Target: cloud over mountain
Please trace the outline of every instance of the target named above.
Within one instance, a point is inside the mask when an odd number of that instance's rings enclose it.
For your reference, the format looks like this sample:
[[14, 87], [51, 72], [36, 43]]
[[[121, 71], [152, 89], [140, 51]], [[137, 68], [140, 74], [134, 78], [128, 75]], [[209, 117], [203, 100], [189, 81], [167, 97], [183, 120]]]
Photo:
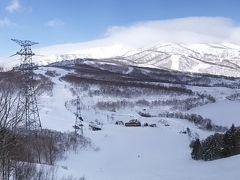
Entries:
[[88, 55], [92, 57], [107, 57], [115, 55], [120, 55], [129, 50], [135, 49], [152, 47], [158, 44], [165, 43], [221, 43], [225, 42], [229, 43], [240, 44], [240, 27], [231, 20], [231, 19], [219, 17], [190, 17], [184, 18], [166, 20], [150, 21], [136, 23], [128, 26], [115, 26], [108, 29], [103, 38], [85, 42], [64, 44], [56, 45], [40, 49], [39, 52], [43, 54], [79, 54]]

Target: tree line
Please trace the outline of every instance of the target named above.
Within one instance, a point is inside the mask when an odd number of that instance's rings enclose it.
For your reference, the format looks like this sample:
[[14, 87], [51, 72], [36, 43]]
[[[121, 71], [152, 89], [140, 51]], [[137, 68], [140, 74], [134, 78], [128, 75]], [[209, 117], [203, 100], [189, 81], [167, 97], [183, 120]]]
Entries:
[[216, 133], [201, 141], [201, 140], [197, 139], [191, 142], [190, 146], [192, 149], [191, 155], [193, 159], [198, 160], [204, 160], [206, 161], [218, 159], [228, 157], [235, 155], [240, 154], [240, 127], [235, 127], [233, 124], [226, 132], [222, 134]]
[[161, 117], [172, 118], [183, 119], [188, 120], [188, 121], [193, 123], [200, 128], [203, 129], [211, 131], [221, 132], [225, 132], [227, 129], [226, 127], [220, 126], [213, 123], [211, 119], [202, 117], [201, 115], [194, 114], [190, 114], [179, 112], [167, 112], [163, 113], [159, 113], [158, 116]]

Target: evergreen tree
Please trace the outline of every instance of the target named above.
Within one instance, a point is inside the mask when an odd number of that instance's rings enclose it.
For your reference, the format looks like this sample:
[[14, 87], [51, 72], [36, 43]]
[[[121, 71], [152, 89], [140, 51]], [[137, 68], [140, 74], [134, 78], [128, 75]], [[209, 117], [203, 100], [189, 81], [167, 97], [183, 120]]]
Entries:
[[206, 125], [206, 129], [208, 130], [212, 130], [213, 128], [211, 122], [208, 122]]
[[225, 134], [221, 134], [215, 133], [216, 134], [210, 136], [204, 140], [200, 142], [198, 138], [197, 140], [192, 142], [190, 146], [192, 149], [192, 158], [197, 160], [199, 159], [208, 160], [212, 160], [231, 156], [235, 155], [240, 154], [240, 127], [236, 128], [233, 124], [229, 130], [227, 130]]
[[198, 160], [203, 159], [203, 149], [201, 143], [199, 139], [196, 139], [193, 143], [192, 147], [192, 151], [191, 155], [193, 159]]
[[218, 134], [214, 134], [216, 135], [209, 136], [202, 144], [203, 150], [203, 159], [206, 160], [210, 160], [217, 159], [222, 157], [222, 153], [221, 148], [222, 150], [222, 135]]
[[229, 156], [234, 155], [234, 152], [236, 148], [236, 145], [235, 134], [236, 129], [233, 123], [231, 127], [224, 135], [223, 140], [223, 153], [224, 157], [228, 157]]

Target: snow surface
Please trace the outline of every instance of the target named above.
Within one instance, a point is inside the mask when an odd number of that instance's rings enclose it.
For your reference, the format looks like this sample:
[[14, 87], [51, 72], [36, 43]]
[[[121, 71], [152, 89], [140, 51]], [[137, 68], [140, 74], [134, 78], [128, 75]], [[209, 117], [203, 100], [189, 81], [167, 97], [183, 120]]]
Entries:
[[[65, 102], [70, 99], [72, 99], [72, 95], [68, 88], [67, 83], [59, 80], [59, 76], [58, 76], [51, 78], [54, 83], [55, 83], [52, 97], [47, 94], [42, 95], [39, 102], [40, 106], [40, 114], [43, 127], [48, 127], [46, 128], [53, 129], [63, 131], [67, 131], [71, 129], [73, 125], [73, 121], [72, 120], [74, 117], [73, 113], [67, 110], [65, 106]], [[61, 75], [62, 76], [70, 72], [66, 71], [57, 68], [57, 73], [60, 73]], [[36, 73], [42, 73], [44, 74], [47, 69], [49, 68], [42, 70], [37, 70]], [[56, 70], [55, 68], [51, 68], [51, 70]]]
[[104, 130], [100, 132], [85, 132], [85, 135], [91, 138], [95, 144], [100, 149], [96, 150], [88, 150], [82, 151], [77, 154], [71, 153], [66, 161], [59, 162], [59, 165], [67, 166], [72, 175], [76, 176], [83, 175], [86, 179], [99, 180], [131, 180], [135, 179], [140, 180], [157, 180], [161, 179], [168, 180], [207, 180], [211, 179], [224, 180], [227, 178], [229, 180], [235, 180], [239, 175], [239, 168], [240, 156], [209, 162], [195, 161], [190, 158], [189, 140], [186, 135], [179, 134], [174, 127], [166, 127], [164, 126], [156, 128], [128, 128], [115, 126], [105, 126]]
[[[68, 159], [57, 162], [59, 175], [71, 175], [74, 177], [84, 177], [88, 180], [180, 180], [235, 180], [239, 178], [240, 174], [239, 170], [240, 156], [236, 156], [224, 159], [208, 162], [191, 160], [190, 151], [189, 144], [191, 139], [188, 135], [179, 133], [189, 127], [194, 135], [197, 133], [201, 139], [206, 137], [212, 133], [198, 129], [195, 125], [185, 120], [175, 119], [167, 119], [154, 117], [152, 118], [140, 118], [135, 109], [131, 108], [116, 112], [114, 115], [106, 111], [97, 111], [90, 107], [86, 107], [82, 113], [84, 120], [84, 135], [92, 140], [92, 146], [82, 149], [77, 152], [68, 152]], [[65, 102], [75, 98], [69, 90], [70, 84], [59, 80], [60, 76], [51, 78], [55, 84], [52, 96], [45, 94], [40, 97], [40, 113], [43, 127], [64, 131], [71, 131], [75, 118], [72, 112], [66, 109]], [[217, 123], [225, 125], [230, 125], [234, 119], [235, 124], [239, 124], [237, 117], [239, 116], [238, 109], [239, 102], [220, 101], [216, 103], [196, 108], [191, 111], [213, 119]], [[114, 124], [114, 120], [121, 120], [125, 122], [133, 118], [138, 118], [141, 122], [156, 123], [157, 128], [143, 127], [129, 128], [122, 126], [118, 126]], [[97, 119], [102, 122], [102, 131], [93, 132], [88, 129], [88, 123], [93, 120]], [[43, 68], [36, 71], [43, 74], [47, 69], [54, 70], [63, 75], [69, 72], [58, 68]], [[84, 103], [89, 105], [94, 103], [96, 99], [86, 96], [86, 94], [82, 94]], [[163, 122], [171, 126], [164, 126]], [[115, 118], [112, 121], [111, 117]]]
[[236, 126], [240, 126], [240, 102], [225, 100], [214, 103], [195, 108], [189, 111], [189, 112], [201, 115], [204, 117], [206, 117], [210, 118], [216, 123], [220, 125], [227, 126], [231, 127], [231, 124], [235, 124]]
[[171, 69], [176, 70], [180, 69], [179, 68], [179, 61], [180, 55], [173, 55], [171, 56], [172, 60], [172, 65]]

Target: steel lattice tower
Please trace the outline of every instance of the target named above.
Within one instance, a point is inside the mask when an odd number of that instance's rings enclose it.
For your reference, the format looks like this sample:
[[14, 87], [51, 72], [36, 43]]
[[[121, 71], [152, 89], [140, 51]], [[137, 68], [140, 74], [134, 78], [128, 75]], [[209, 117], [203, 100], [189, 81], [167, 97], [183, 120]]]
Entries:
[[77, 134], [80, 130], [80, 135], [83, 136], [83, 123], [82, 125], [83, 118], [81, 116], [81, 112], [80, 99], [78, 95], [76, 103], [76, 111], [75, 115], [76, 117], [75, 121], [75, 125], [73, 126], [75, 130], [75, 134]]
[[24, 108], [25, 112], [23, 117], [25, 125], [26, 130], [40, 130], [42, 129], [38, 108], [36, 94], [35, 92], [34, 77], [33, 75], [34, 65], [32, 61], [32, 57], [35, 55], [32, 51], [31, 46], [39, 43], [33, 42], [27, 40], [22, 41], [24, 40], [10, 39], [15, 42], [21, 46], [21, 50], [16, 53], [15, 55], [19, 55], [21, 57], [21, 61], [19, 69], [21, 72], [24, 78], [23, 83], [24, 81], [23, 95], [24, 93], [24, 100], [22, 100], [23, 105], [24, 103]]

